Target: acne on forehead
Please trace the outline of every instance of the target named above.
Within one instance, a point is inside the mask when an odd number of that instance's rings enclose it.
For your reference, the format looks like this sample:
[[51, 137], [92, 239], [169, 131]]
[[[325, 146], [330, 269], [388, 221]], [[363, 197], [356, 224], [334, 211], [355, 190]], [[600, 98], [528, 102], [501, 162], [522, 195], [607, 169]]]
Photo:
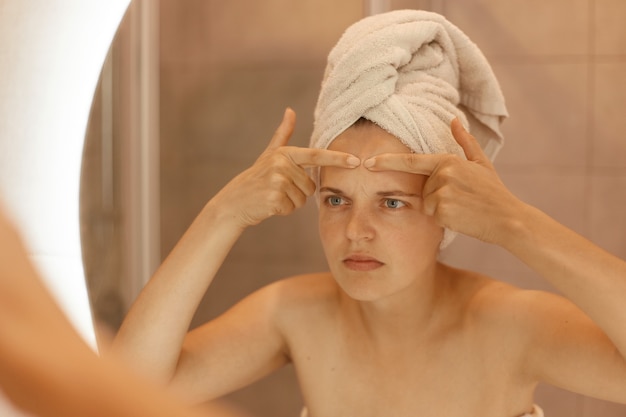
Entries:
[[[397, 138], [374, 123], [369, 122], [350, 127], [331, 142], [328, 148], [330, 150], [345, 152], [357, 156], [362, 162], [374, 156], [384, 153], [412, 153], [412, 151]], [[357, 175], [370, 181], [395, 183], [408, 181], [412, 183], [411, 189], [415, 188], [416, 174], [386, 171], [387, 172], [372, 172], [361, 166], [354, 169], [350, 169], [330, 167], [320, 167], [319, 172], [319, 185], [326, 185], [336, 188], [342, 188], [337, 184], [327, 184], [326, 178], [330, 173], [332, 183], [355, 179]], [[418, 185], [420, 193], [424, 180], [420, 180]]]
[[396, 171], [371, 171], [361, 166], [356, 168], [322, 167], [319, 172], [319, 186], [340, 189], [346, 192], [350, 192], [357, 185], [363, 190], [368, 189], [370, 193], [384, 192], [394, 190], [401, 190], [408, 194], [421, 194], [425, 182], [427, 177], [422, 175]]
[[399, 139], [377, 125], [371, 122], [369, 123], [363, 123], [349, 128], [336, 137], [330, 144], [328, 149], [350, 153], [364, 160], [382, 153], [412, 153], [412, 150], [402, 143]]

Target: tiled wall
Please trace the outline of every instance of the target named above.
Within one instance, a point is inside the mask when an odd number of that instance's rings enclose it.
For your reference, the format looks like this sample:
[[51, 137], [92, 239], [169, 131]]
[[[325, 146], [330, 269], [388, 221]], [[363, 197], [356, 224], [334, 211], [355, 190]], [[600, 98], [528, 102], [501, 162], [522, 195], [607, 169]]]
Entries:
[[[507, 142], [496, 163], [504, 181], [514, 193], [622, 258], [626, 258], [626, 92], [626, 0], [388, 0], [391, 7], [429, 8], [442, 13], [464, 30], [485, 52], [502, 84], [511, 116], [504, 126]], [[226, 181], [251, 164], [268, 142], [287, 105], [298, 112], [298, 124], [292, 143], [305, 146], [311, 131], [312, 114], [327, 52], [347, 26], [364, 15], [362, 0], [239, 0], [233, 3], [220, 0], [161, 0], [162, 48], [161, 102], [162, 178], [162, 253], [166, 255], [203, 205]], [[315, 226], [315, 207], [311, 204], [288, 218], [274, 218], [246, 232], [231, 253], [196, 316], [196, 325], [218, 314], [245, 295], [279, 277], [325, 268]], [[460, 237], [442, 257], [452, 264], [477, 270], [523, 287], [552, 289], [531, 271], [502, 250]], [[287, 369], [230, 397], [258, 417], [297, 417], [301, 403], [293, 370]], [[626, 407], [592, 400], [542, 385], [536, 398], [550, 417], [613, 417], [626, 415]]]

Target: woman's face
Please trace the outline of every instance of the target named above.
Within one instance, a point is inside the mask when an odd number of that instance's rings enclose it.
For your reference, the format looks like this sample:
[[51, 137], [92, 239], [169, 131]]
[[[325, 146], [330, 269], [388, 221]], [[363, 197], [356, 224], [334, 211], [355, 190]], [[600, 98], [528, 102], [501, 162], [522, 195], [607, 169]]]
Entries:
[[[437, 225], [432, 217], [422, 214], [421, 208], [422, 202], [421, 193], [426, 177], [402, 172], [372, 172], [361, 166], [355, 169], [347, 169], [328, 167], [320, 169], [320, 200], [319, 223], [321, 240], [331, 272], [344, 291], [354, 299], [365, 301], [374, 301], [397, 293], [418, 282], [420, 277], [432, 272], [436, 264], [439, 245], [443, 235], [443, 229]], [[384, 153], [410, 153], [409, 149], [392, 135], [376, 125], [368, 122], [349, 128], [333, 141], [329, 149], [350, 153], [364, 161], [373, 156]]]

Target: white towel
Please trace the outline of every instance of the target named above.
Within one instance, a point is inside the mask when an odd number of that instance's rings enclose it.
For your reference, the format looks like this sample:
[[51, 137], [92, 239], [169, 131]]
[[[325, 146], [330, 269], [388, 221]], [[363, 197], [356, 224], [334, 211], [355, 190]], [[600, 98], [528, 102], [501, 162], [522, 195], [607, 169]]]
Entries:
[[[535, 404], [531, 413], [527, 413], [518, 417], [544, 417], [544, 415], [543, 410], [538, 406], [536, 405]], [[305, 407], [301, 410], [300, 417], [309, 417], [307, 408]]]
[[[315, 120], [310, 146], [316, 148], [327, 148], [336, 137], [361, 117], [367, 118], [392, 134], [416, 153], [449, 153], [464, 154], [450, 133], [450, 121], [457, 116], [467, 129], [476, 136], [486, 154], [493, 160], [503, 143], [500, 124], [508, 114], [500, 87], [490, 66], [479, 48], [459, 29], [439, 14], [416, 10], [397, 10], [364, 18], [348, 28], [330, 53], [315, 111]], [[447, 230], [441, 248], [446, 247], [454, 235]]]

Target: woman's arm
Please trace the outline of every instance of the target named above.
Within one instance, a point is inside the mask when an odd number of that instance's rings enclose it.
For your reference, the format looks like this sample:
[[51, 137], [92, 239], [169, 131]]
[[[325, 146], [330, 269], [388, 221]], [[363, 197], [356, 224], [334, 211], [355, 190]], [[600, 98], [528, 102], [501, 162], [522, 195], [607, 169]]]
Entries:
[[578, 234], [567, 228], [536, 208], [526, 205], [517, 218], [509, 220], [495, 242], [508, 250], [532, 268], [583, 310], [590, 318], [604, 330], [619, 350], [622, 356], [626, 359], [626, 262], [607, 252]]
[[0, 211], [0, 388], [17, 407], [29, 413], [44, 417], [105, 417], [170, 416], [200, 417], [200, 413], [179, 404], [172, 396], [132, 374], [114, 360], [98, 358], [79, 336], [49, 294], [27, 257], [23, 244], [17, 231]]
[[[329, 165], [352, 168], [361, 163], [355, 158], [343, 153], [286, 146], [295, 125], [295, 113], [289, 109], [267, 148], [250, 168], [233, 179], [205, 206], [170, 254], [140, 294], [123, 323], [113, 345], [113, 351], [122, 356], [131, 364], [153, 378], [163, 381], [185, 381], [186, 375], [176, 374], [180, 363], [189, 363], [181, 354], [191, 320], [203, 296], [233, 245], [246, 228], [274, 215], [286, 215], [304, 204], [308, 196], [314, 193], [315, 185], [305, 172], [305, 166]], [[208, 328], [201, 337], [216, 343], [204, 344], [194, 338], [193, 346], [202, 346], [204, 357], [228, 354], [221, 347], [219, 337]], [[257, 337], [256, 342], [266, 343], [274, 349], [274, 358], [266, 353], [265, 360], [278, 363], [283, 352], [275, 347], [275, 341]], [[238, 334], [237, 344], [245, 343], [246, 334]], [[194, 372], [193, 367], [184, 367], [182, 371], [189, 375]], [[184, 351], [194, 357], [194, 352]], [[258, 345], [261, 351], [265, 345]], [[214, 361], [220, 363], [219, 356]], [[248, 317], [254, 317], [254, 311]]]

